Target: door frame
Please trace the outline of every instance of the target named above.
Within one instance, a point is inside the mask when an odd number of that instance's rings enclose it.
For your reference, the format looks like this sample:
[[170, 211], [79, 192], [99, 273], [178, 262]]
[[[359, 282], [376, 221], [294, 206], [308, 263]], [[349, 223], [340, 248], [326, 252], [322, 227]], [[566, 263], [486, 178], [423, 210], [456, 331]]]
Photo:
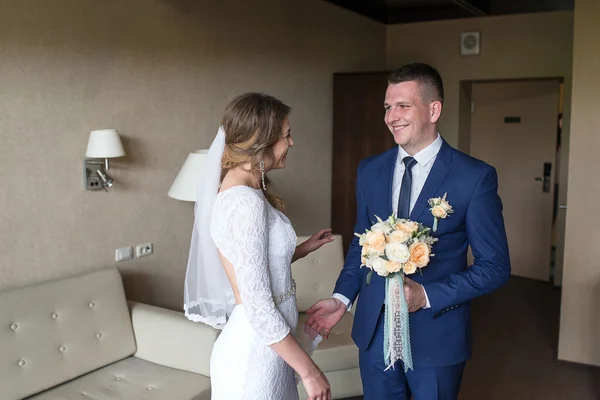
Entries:
[[[472, 102], [472, 85], [478, 83], [528, 82], [537, 81], [548, 81], [555, 80], [559, 83], [561, 88], [559, 96], [559, 111], [563, 116], [563, 126], [561, 134], [560, 164], [559, 169], [554, 173], [559, 177], [560, 188], [557, 200], [559, 204], [557, 205], [558, 211], [555, 224], [556, 234], [556, 245], [553, 256], [554, 266], [553, 286], [562, 286], [562, 279], [564, 264], [564, 253], [566, 218], [566, 202], [568, 190], [568, 155], [570, 111], [570, 98], [564, 90], [572, 85], [561, 76], [547, 76], [549, 77], [485, 79], [464, 79], [459, 82], [459, 121], [458, 149], [467, 154], [471, 155], [471, 124]], [[469, 261], [472, 262], [473, 256], [469, 247]]]

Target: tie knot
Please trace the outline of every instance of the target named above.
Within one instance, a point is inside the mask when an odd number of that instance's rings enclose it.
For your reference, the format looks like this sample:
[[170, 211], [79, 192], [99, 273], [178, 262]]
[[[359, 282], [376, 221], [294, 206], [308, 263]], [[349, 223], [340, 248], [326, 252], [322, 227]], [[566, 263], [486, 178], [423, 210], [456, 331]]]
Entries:
[[404, 160], [402, 160], [407, 170], [411, 170], [412, 168], [417, 162], [413, 157], [409, 156], [406, 157], [402, 159]]

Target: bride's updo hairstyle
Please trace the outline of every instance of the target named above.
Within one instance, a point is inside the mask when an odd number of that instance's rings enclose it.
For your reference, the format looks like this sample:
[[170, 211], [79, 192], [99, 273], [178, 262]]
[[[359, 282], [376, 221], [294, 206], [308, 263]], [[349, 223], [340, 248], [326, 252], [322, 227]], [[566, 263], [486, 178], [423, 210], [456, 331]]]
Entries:
[[[226, 108], [222, 121], [222, 125], [225, 132], [225, 145], [222, 160], [221, 182], [229, 170], [246, 163], [250, 162], [250, 171], [260, 171], [260, 165], [261, 159], [267, 167], [273, 162], [273, 146], [282, 136], [283, 123], [290, 113], [291, 108], [276, 98], [262, 93], [246, 93], [235, 98]], [[272, 184], [265, 175], [264, 182], [266, 187], [265, 195], [272, 206], [285, 213], [285, 205], [282, 199], [272, 192]], [[261, 189], [263, 182], [259, 182]]]

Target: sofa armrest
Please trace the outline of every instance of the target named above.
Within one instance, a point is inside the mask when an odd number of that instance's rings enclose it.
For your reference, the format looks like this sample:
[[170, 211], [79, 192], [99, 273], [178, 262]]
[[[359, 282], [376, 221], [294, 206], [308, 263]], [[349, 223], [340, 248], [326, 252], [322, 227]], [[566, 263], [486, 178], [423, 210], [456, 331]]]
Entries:
[[145, 304], [129, 301], [129, 305], [134, 333], [137, 346], [137, 350], [134, 356], [154, 363], [207, 376], [210, 374], [210, 359], [213, 345], [218, 335], [219, 331], [205, 324], [193, 322], [187, 319], [183, 313]]

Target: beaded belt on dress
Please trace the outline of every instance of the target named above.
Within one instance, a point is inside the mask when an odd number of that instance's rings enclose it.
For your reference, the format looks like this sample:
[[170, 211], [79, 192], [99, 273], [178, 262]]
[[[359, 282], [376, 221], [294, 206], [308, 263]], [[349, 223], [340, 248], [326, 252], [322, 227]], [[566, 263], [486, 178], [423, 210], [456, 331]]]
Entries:
[[296, 291], [296, 285], [295, 280], [292, 279], [292, 285], [290, 289], [284, 293], [283, 294], [275, 295], [273, 296], [274, 302], [276, 305], [281, 303], [286, 300], [290, 297], [295, 295]]

